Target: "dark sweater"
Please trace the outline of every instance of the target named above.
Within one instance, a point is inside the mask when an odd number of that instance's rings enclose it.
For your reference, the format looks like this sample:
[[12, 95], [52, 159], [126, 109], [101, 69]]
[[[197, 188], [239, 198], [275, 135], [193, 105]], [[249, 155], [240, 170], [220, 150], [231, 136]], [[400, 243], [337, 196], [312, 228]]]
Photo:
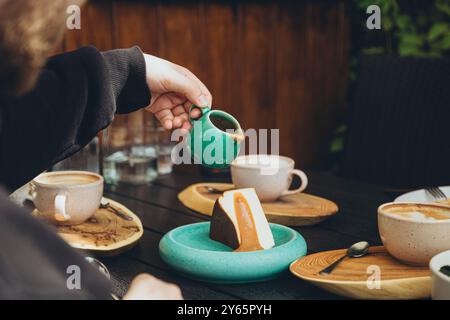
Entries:
[[[142, 53], [138, 47], [108, 51], [102, 53], [93, 47], [85, 47], [78, 50], [50, 58], [40, 74], [37, 84], [32, 91], [20, 97], [8, 96], [0, 96], [0, 183], [11, 191], [27, 182], [53, 164], [75, 153], [85, 145], [102, 129], [108, 126], [113, 119], [115, 113], [127, 113], [149, 105], [150, 93], [145, 80], [145, 63]], [[103, 276], [86, 264], [81, 255], [67, 245], [48, 227], [31, 217], [30, 213], [11, 204], [4, 190], [0, 190], [0, 298], [108, 298], [109, 285]], [[81, 290], [68, 290], [66, 283], [69, 276], [66, 272], [69, 265], [76, 265], [81, 267]]]

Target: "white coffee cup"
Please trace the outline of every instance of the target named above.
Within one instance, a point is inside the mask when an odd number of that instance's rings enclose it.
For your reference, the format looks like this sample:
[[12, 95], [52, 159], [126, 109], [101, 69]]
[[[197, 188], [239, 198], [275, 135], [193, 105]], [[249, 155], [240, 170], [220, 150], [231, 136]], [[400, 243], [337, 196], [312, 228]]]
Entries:
[[432, 299], [437, 300], [450, 300], [450, 277], [440, 272], [441, 267], [448, 265], [450, 265], [450, 250], [438, 254], [431, 259], [429, 266], [431, 271], [432, 281], [431, 287], [432, 289]]
[[[287, 157], [276, 155], [258, 154], [260, 155], [247, 155], [237, 157], [231, 164], [231, 170], [232, 182], [236, 188], [246, 188], [250, 187], [255, 189], [260, 201], [265, 202], [274, 201], [282, 196], [289, 195], [301, 192], [307, 187], [308, 181], [306, 174], [302, 171], [294, 168], [295, 163], [293, 159]], [[301, 180], [301, 186], [294, 190], [289, 190], [292, 181], [293, 175], [297, 175]]]
[[414, 265], [425, 266], [429, 264], [431, 258], [439, 253], [450, 249], [450, 219], [437, 220], [424, 217], [416, 213], [425, 210], [436, 212], [440, 212], [445, 215], [450, 215], [450, 206], [434, 203], [411, 203], [393, 202], [381, 205], [378, 209], [378, 226], [380, 237], [387, 251], [394, 257], [408, 264]]
[[103, 192], [103, 177], [95, 173], [84, 171], [59, 171], [55, 172], [44, 173], [36, 177], [30, 184], [30, 195], [34, 204], [41, 216], [57, 223], [72, 225], [83, 223], [95, 213], [99, 207]]

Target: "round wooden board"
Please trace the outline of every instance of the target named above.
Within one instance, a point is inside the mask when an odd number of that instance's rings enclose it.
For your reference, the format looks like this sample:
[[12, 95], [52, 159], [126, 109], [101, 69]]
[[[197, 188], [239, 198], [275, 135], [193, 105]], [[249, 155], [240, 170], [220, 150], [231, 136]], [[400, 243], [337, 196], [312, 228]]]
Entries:
[[[431, 293], [431, 283], [430, 272], [427, 267], [417, 267], [406, 265], [395, 259], [389, 255], [383, 246], [371, 247], [368, 255], [360, 258], [345, 258], [334, 270], [330, 275], [320, 275], [319, 272], [345, 254], [346, 249], [337, 250], [322, 252], [306, 256], [292, 263], [289, 270], [296, 276], [326, 290], [336, 294], [351, 298], [360, 299], [421, 299], [429, 297]], [[376, 283], [373, 281], [378, 271], [380, 276], [379, 288], [375, 287]]]
[[[275, 202], [267, 203], [262, 203], [264, 211], [269, 222], [292, 226], [303, 226], [316, 224], [338, 212], [338, 208], [336, 204], [329, 200], [304, 193], [298, 193], [296, 194], [282, 197]], [[188, 187], [178, 194], [178, 199], [187, 207], [205, 215], [211, 216], [214, 204], [219, 194], [210, 193], [206, 187], [213, 187], [220, 190], [225, 190], [233, 187], [233, 184], [221, 183], [197, 183]]]
[[[75, 248], [90, 251], [101, 256], [113, 256], [121, 253], [133, 247], [141, 237], [143, 233], [143, 228], [140, 219], [131, 211], [120, 203], [107, 198], [102, 198], [113, 207], [134, 219], [129, 222], [107, 209], [98, 209], [96, 213], [89, 219], [83, 223], [78, 225], [70, 226], [59, 225], [55, 226], [59, 235], [70, 245]], [[35, 209], [32, 214], [45, 220], [45, 217], [40, 216], [40, 213]]]

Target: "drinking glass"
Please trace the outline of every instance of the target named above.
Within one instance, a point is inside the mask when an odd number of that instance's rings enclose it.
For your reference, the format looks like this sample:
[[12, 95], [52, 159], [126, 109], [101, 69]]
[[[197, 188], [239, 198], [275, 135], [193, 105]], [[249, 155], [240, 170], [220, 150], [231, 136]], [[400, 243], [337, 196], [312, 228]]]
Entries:
[[139, 111], [126, 116], [118, 116], [110, 127], [103, 131], [102, 140], [103, 175], [106, 182], [111, 184], [124, 183], [139, 185], [149, 183], [156, 179], [158, 174], [157, 170], [158, 152], [158, 136], [154, 120], [148, 116], [149, 113]]
[[171, 141], [171, 131], [165, 129], [161, 127], [157, 127], [158, 145], [158, 160], [157, 164], [158, 174], [165, 175], [163, 174], [168, 174], [172, 172], [173, 164], [171, 156], [172, 151], [176, 143], [173, 141]]
[[99, 140], [97, 135], [92, 141], [79, 151], [70, 157], [59, 162], [52, 166], [52, 171], [75, 170], [88, 171], [98, 173], [100, 173], [99, 162], [100, 151]]

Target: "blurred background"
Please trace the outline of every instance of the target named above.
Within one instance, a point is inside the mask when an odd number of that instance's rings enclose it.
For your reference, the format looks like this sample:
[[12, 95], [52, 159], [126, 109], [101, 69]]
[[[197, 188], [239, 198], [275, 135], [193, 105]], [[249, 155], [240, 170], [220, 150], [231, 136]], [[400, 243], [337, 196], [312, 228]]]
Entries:
[[[402, 138], [394, 131], [387, 136], [366, 134], [381, 131], [372, 122], [385, 123], [385, 128], [389, 128], [389, 121], [396, 129], [404, 114], [424, 107], [424, 103], [413, 107], [419, 99], [411, 93], [420, 92], [428, 100], [430, 96], [441, 95], [435, 104], [440, 111], [448, 96], [448, 90], [426, 91], [426, 82], [436, 90], [433, 79], [440, 85], [449, 85], [447, 74], [450, 49], [450, 0], [419, 1], [415, 0], [377, 0], [231, 1], [188, 1], [90, 0], [81, 11], [81, 30], [67, 30], [60, 52], [69, 51], [85, 45], [93, 45], [102, 50], [138, 45], [146, 52], [187, 67], [207, 85], [213, 95], [213, 106], [235, 115], [244, 128], [280, 128], [280, 153], [294, 158], [300, 168], [338, 171], [343, 174], [372, 182], [393, 185], [414, 185], [434, 182], [428, 169], [421, 177], [408, 180], [411, 170], [402, 172], [406, 159], [393, 168], [379, 168], [376, 163], [384, 163], [376, 156], [386, 151], [378, 145], [392, 138], [397, 145], [403, 145]], [[118, 147], [128, 144], [141, 144], [147, 137], [145, 129], [155, 125], [151, 113], [142, 111], [126, 116], [117, 116], [108, 132], [108, 144]], [[369, 30], [365, 24], [369, 15], [365, 10], [374, 3], [381, 8], [382, 30]], [[422, 82], [393, 88], [392, 84], [404, 82], [412, 78]], [[360, 128], [352, 130], [356, 107], [361, 113], [356, 117]], [[433, 113], [433, 119], [446, 117], [449, 113]], [[427, 157], [415, 166], [432, 165]], [[377, 109], [383, 116], [375, 115], [364, 108]], [[448, 143], [437, 142], [450, 155]], [[387, 151], [390, 160], [398, 156]], [[369, 152], [363, 148], [367, 145], [373, 146]], [[393, 109], [397, 110], [397, 116], [390, 113]], [[358, 169], [360, 163], [369, 165]]]

